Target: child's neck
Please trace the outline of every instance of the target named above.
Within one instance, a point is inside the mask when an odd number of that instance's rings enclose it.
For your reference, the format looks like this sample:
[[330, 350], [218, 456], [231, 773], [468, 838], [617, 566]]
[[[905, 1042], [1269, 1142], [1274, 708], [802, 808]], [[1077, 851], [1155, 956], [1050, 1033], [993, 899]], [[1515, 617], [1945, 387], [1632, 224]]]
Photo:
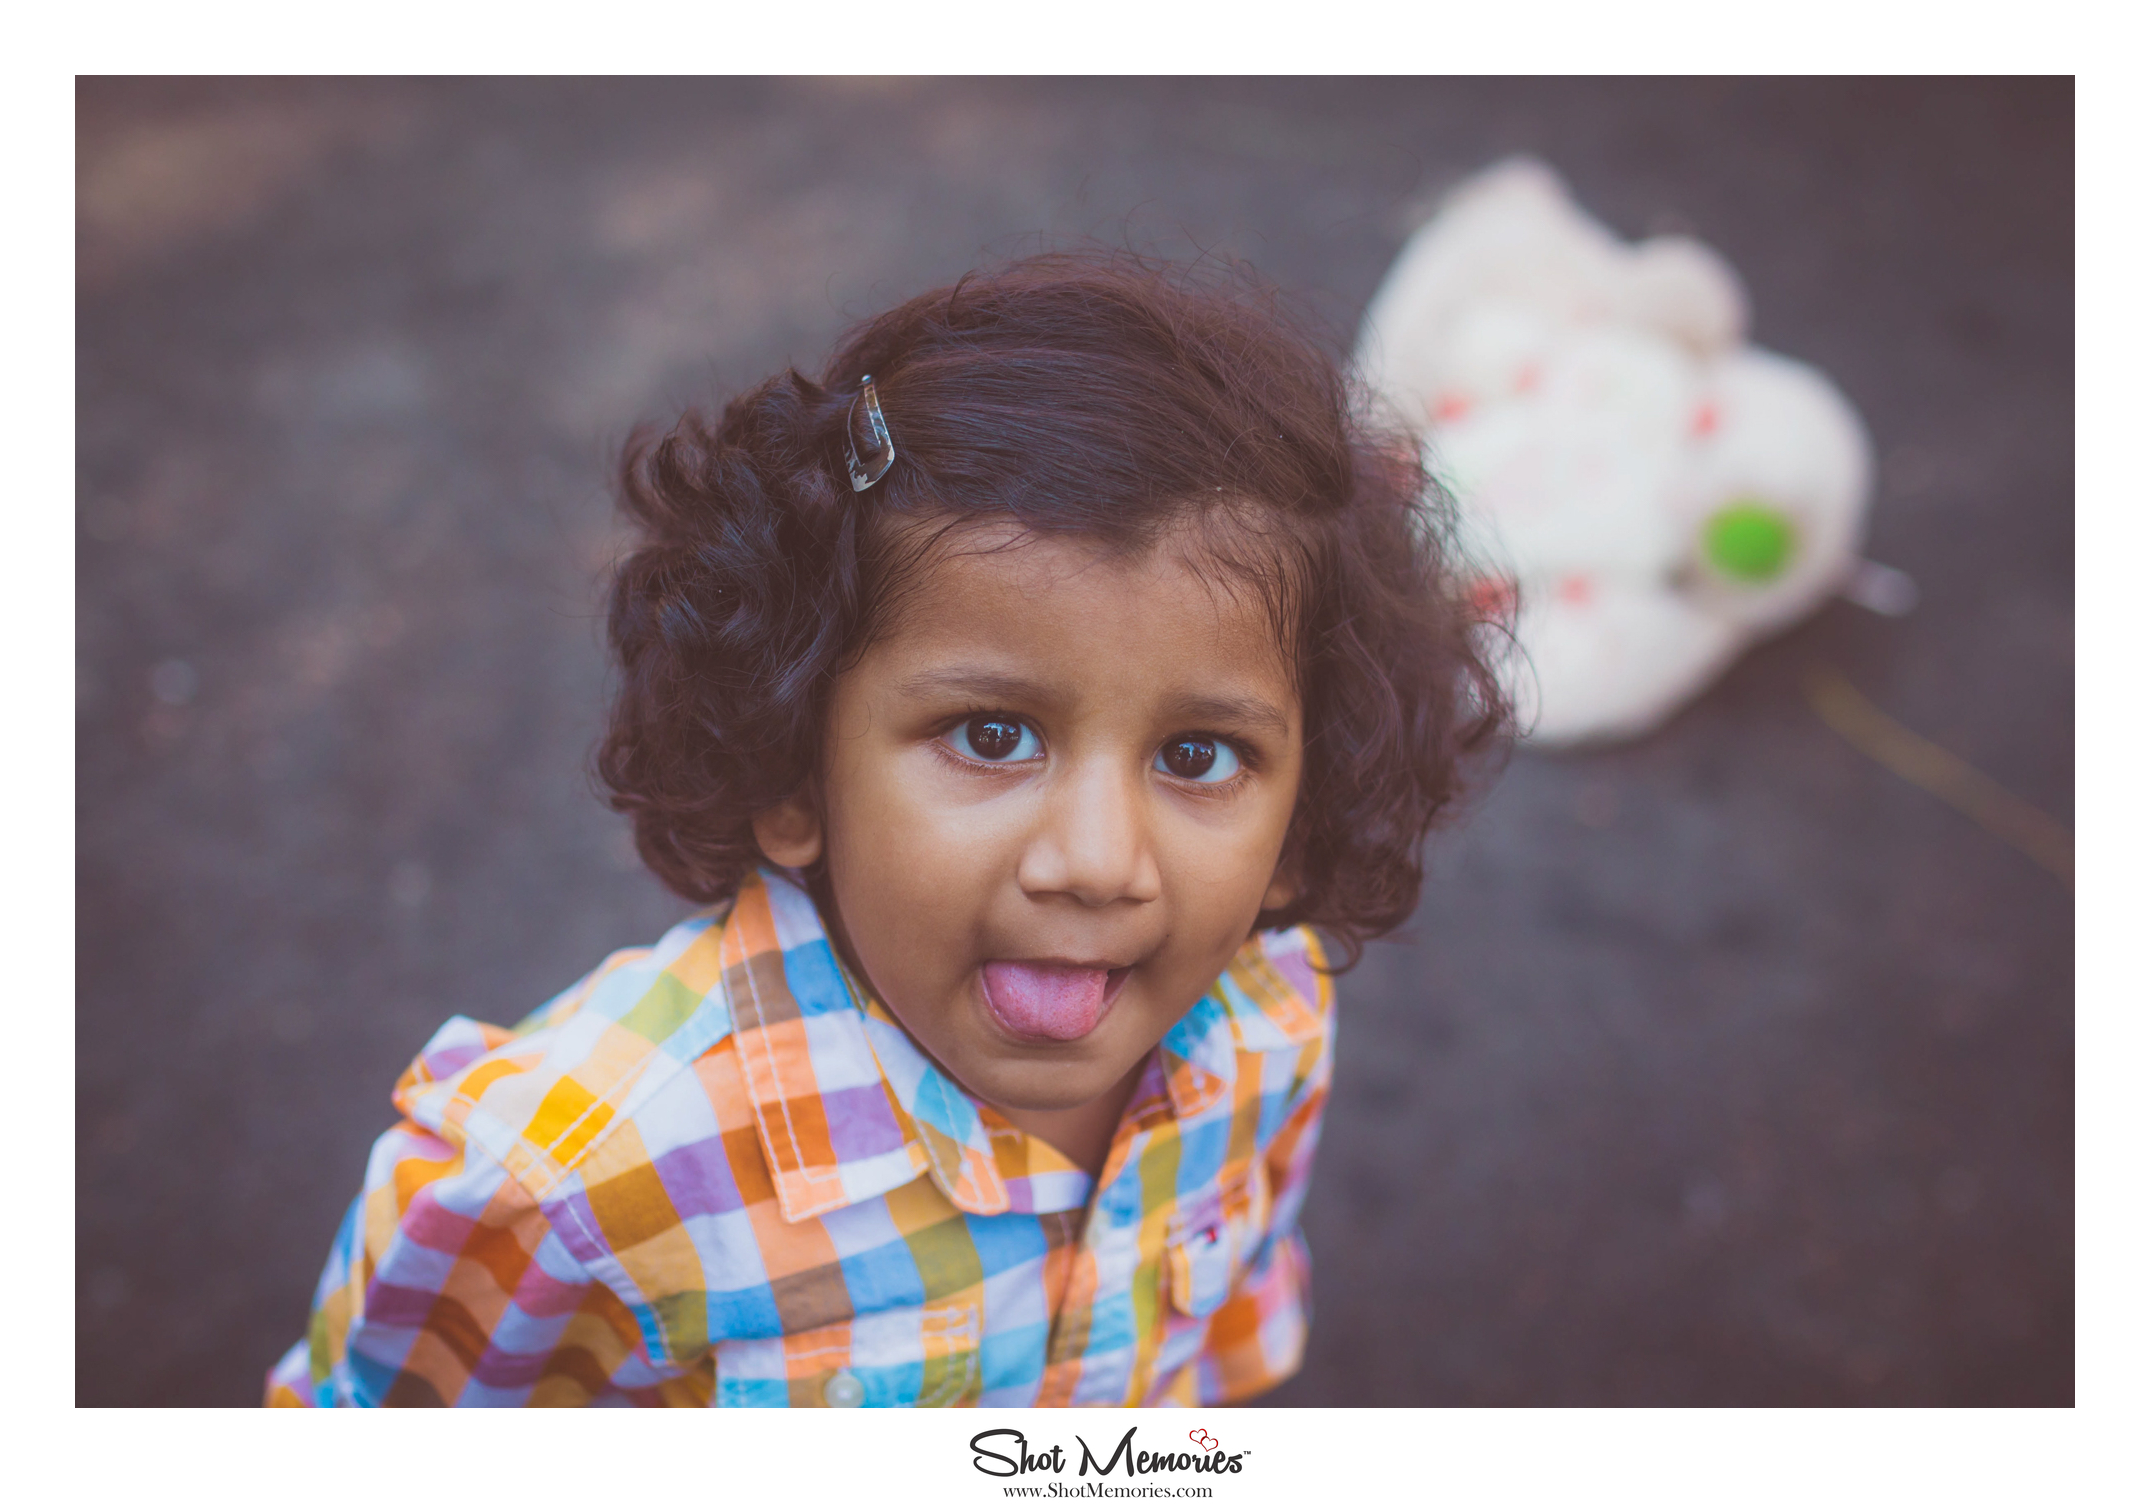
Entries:
[[1052, 1146], [1095, 1180], [1101, 1177], [1119, 1124], [1149, 1059], [1146, 1054], [1115, 1086], [1093, 1100], [1071, 1108], [1052, 1110], [994, 1108], [1014, 1126]]

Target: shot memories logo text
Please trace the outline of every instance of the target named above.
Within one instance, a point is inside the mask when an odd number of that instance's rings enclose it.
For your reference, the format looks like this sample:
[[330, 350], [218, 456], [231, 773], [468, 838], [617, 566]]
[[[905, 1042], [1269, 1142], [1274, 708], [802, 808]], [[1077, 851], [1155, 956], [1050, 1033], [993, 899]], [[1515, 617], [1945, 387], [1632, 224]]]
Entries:
[[1072, 1464], [1076, 1478], [1109, 1477], [1117, 1473], [1136, 1478], [1193, 1474], [1240, 1474], [1251, 1451], [1226, 1452], [1217, 1438], [1201, 1427], [1188, 1432], [1186, 1444], [1173, 1442], [1160, 1449], [1141, 1448], [1136, 1442], [1137, 1426], [1129, 1428], [1102, 1458], [1081, 1435], [1075, 1436], [1076, 1450], [1072, 1453], [1059, 1443], [1034, 1447], [1022, 1430], [1011, 1428], [988, 1429], [973, 1436], [969, 1442], [974, 1469], [988, 1476], [1007, 1478], [1035, 1475], [1062, 1476]]

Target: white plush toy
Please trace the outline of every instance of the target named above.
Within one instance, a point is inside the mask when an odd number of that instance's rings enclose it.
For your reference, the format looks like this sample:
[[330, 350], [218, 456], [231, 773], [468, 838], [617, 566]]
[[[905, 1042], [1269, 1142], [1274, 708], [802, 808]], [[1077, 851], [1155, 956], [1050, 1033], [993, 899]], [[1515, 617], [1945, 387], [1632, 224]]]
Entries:
[[1543, 744], [1612, 739], [1646, 732], [1695, 695], [1751, 641], [1789, 625], [1839, 588], [1886, 612], [1908, 607], [1909, 579], [1858, 560], [1872, 469], [1870, 444], [1851, 404], [1815, 369], [1745, 344], [1746, 300], [1733, 269], [1701, 242], [1667, 235], [1628, 246], [1576, 207], [1551, 169], [1516, 159], [1469, 179], [1408, 242], [1369, 308], [1359, 346], [1359, 370], [1374, 389], [1423, 430], [1429, 466], [1457, 497], [1462, 537], [1490, 595], [1512, 595], [1522, 663], [1510, 663], [1509, 685], [1532, 737]]

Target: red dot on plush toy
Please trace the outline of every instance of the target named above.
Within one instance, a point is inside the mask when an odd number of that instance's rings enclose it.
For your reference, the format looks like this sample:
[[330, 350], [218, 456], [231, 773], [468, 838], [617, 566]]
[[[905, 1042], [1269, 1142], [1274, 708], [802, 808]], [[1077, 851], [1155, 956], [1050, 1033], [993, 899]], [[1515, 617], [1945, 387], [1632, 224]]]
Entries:
[[1443, 392], [1429, 406], [1430, 417], [1437, 423], [1455, 422], [1468, 414], [1473, 406], [1470, 397], [1454, 392]]
[[1482, 578], [1473, 582], [1466, 590], [1466, 601], [1473, 614], [1484, 619], [1503, 619], [1512, 615], [1516, 604], [1516, 588], [1514, 583], [1498, 578]]
[[1714, 403], [1705, 401], [1695, 409], [1691, 422], [1691, 432], [1696, 438], [1706, 437], [1714, 433], [1720, 425], [1720, 415]]
[[1588, 575], [1574, 574], [1563, 578], [1557, 586], [1559, 600], [1572, 606], [1586, 606], [1594, 596], [1594, 583]]

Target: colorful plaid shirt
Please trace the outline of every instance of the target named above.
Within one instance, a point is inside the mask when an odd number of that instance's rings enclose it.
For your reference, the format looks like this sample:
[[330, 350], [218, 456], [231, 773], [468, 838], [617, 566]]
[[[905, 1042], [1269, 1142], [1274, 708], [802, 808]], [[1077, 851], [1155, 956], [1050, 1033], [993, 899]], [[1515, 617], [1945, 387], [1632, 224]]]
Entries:
[[1295, 1371], [1305, 1342], [1307, 1257], [1296, 1227], [1330, 1078], [1332, 993], [1314, 937], [1302, 928], [1256, 936], [1150, 1056], [1097, 1180], [971, 1097], [938, 1069], [836, 959], [809, 896], [782, 873], [763, 871], [724, 913], [690, 918], [651, 949], [621, 952], [512, 1031], [457, 1016], [442, 1027], [395, 1087], [402, 1122], [379, 1139], [318, 1286], [309, 1334], [269, 1372], [270, 1404], [1117, 1405], [1229, 1402], [1264, 1391]]

